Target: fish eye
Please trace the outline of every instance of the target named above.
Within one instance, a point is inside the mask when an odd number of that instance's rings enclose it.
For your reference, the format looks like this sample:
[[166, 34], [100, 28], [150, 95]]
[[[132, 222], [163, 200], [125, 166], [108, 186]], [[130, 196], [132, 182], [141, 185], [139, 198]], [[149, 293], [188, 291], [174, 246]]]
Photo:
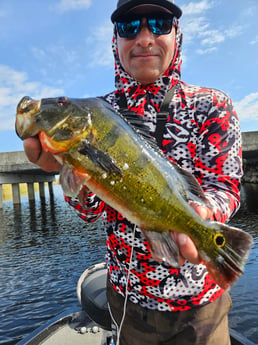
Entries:
[[68, 98], [66, 97], [58, 97], [57, 100], [57, 105], [60, 106], [68, 105], [70, 102]]
[[226, 240], [223, 234], [219, 233], [220, 234], [216, 234], [214, 237], [214, 242], [217, 247], [221, 248], [225, 245], [226, 241]]

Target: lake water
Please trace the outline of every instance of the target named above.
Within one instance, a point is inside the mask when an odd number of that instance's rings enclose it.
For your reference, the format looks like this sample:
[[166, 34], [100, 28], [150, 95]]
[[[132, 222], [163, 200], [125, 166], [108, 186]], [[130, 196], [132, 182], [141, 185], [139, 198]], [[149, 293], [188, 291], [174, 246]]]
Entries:
[[[24, 196], [20, 206], [13, 206], [12, 202], [4, 202], [4, 206], [0, 213], [0, 344], [11, 345], [16, 344], [19, 340], [52, 317], [69, 308], [77, 303], [76, 290], [77, 281], [81, 273], [90, 265], [104, 260], [105, 250], [105, 237], [101, 221], [92, 225], [87, 225], [69, 209], [63, 200], [62, 191], [58, 185], [54, 189], [54, 198], [49, 198], [46, 191], [46, 201], [37, 200], [30, 204]], [[243, 334], [251, 340], [258, 344], [258, 301], [257, 297], [258, 289], [258, 185], [245, 185], [242, 191], [242, 207], [230, 224], [237, 226], [250, 233], [254, 236], [254, 247], [248, 260], [245, 273], [231, 289], [231, 294], [233, 301], [233, 308], [230, 314], [230, 326]]]

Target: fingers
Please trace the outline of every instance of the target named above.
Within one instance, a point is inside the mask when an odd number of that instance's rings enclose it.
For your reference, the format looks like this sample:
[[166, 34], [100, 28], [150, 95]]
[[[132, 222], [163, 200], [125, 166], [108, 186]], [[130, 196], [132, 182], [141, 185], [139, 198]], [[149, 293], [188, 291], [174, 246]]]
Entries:
[[201, 261], [201, 259], [198, 252], [196, 247], [191, 239], [186, 235], [182, 233], [178, 233], [172, 232], [171, 234], [173, 238], [177, 244], [179, 248], [180, 253], [179, 258], [179, 266], [182, 266], [186, 260], [194, 264], [199, 264]]
[[[179, 248], [180, 253], [179, 260], [179, 266], [182, 266], [186, 260], [194, 264], [199, 264], [201, 261], [198, 251], [195, 245], [189, 236], [185, 235], [187, 234], [171, 232], [171, 236], [173, 237]], [[211, 220], [213, 216], [213, 212], [211, 208], [192, 202], [190, 204], [196, 212], [202, 218], [206, 220]]]
[[213, 209], [206, 206], [201, 205], [191, 202], [188, 204], [192, 206], [192, 207], [196, 212], [199, 216], [205, 220], [211, 220], [213, 215]]
[[37, 164], [38, 159], [39, 160], [42, 150], [40, 142], [38, 138], [34, 137], [30, 137], [30, 138], [24, 140], [23, 144], [24, 148], [24, 150], [29, 160], [33, 163]]
[[178, 240], [180, 252], [183, 258], [190, 262], [194, 264], [199, 264], [201, 261], [201, 259], [198, 252], [196, 247], [191, 239], [186, 235], [181, 233], [179, 234], [178, 235]]
[[36, 164], [44, 170], [48, 172], [54, 172], [52, 171], [58, 172], [61, 170], [61, 166], [57, 161], [52, 154], [43, 151], [39, 140], [37, 137], [31, 137], [29, 138], [24, 140], [24, 150], [30, 162]]

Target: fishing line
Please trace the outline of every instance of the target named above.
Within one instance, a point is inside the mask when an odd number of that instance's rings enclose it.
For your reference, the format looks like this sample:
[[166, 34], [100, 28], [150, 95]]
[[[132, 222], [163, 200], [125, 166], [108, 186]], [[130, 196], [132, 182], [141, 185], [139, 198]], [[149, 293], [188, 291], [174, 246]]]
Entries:
[[134, 252], [135, 243], [135, 239], [136, 225], [134, 225], [133, 232], [133, 243], [131, 249], [131, 253], [130, 258], [128, 271], [126, 279], [125, 294], [125, 299], [123, 309], [123, 314], [121, 320], [120, 325], [118, 325], [113, 316], [109, 304], [108, 305], [109, 310], [112, 320], [116, 327], [117, 331], [117, 340], [116, 345], [119, 345], [120, 341], [120, 335], [121, 331], [124, 321], [126, 313], [126, 310], [128, 298], [128, 290], [129, 280], [132, 268], [133, 250]]

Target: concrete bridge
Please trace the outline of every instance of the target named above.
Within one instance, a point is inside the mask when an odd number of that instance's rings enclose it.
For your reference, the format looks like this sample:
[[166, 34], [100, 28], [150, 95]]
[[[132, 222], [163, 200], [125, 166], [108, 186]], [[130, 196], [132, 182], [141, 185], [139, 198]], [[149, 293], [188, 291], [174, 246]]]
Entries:
[[249, 132], [242, 132], [243, 150], [243, 163], [244, 173], [243, 182], [255, 183], [258, 184], [258, 131], [251, 131]]
[[0, 153], [0, 208], [4, 207], [3, 206], [3, 193], [2, 186], [5, 184], [12, 184], [12, 195], [14, 204], [20, 204], [20, 190], [19, 183], [27, 183], [28, 196], [29, 200], [34, 200], [35, 196], [34, 189], [34, 183], [39, 183], [39, 190], [40, 198], [45, 198], [45, 183], [48, 183], [49, 191], [50, 195], [53, 195], [53, 188], [52, 184], [55, 179], [55, 175], [58, 173], [48, 173], [42, 170], [36, 165], [28, 161], [27, 157], [23, 151], [19, 151], [13, 152]]
[[242, 132], [243, 150], [244, 154], [246, 158], [253, 159], [258, 161], [258, 131], [252, 131], [248, 132]]
[[[20, 196], [19, 183], [27, 183], [29, 200], [34, 200], [34, 183], [39, 183], [39, 189], [40, 197], [44, 199], [44, 183], [48, 183], [50, 194], [53, 194], [52, 184], [55, 179], [55, 175], [59, 173], [48, 173], [42, 170], [36, 165], [29, 162], [24, 152], [24, 151], [0, 153], [0, 209], [3, 205], [2, 198], [2, 184], [12, 184], [13, 203], [20, 203]], [[258, 183], [258, 131], [252, 132], [242, 132], [243, 148], [244, 177], [243, 182]]]

